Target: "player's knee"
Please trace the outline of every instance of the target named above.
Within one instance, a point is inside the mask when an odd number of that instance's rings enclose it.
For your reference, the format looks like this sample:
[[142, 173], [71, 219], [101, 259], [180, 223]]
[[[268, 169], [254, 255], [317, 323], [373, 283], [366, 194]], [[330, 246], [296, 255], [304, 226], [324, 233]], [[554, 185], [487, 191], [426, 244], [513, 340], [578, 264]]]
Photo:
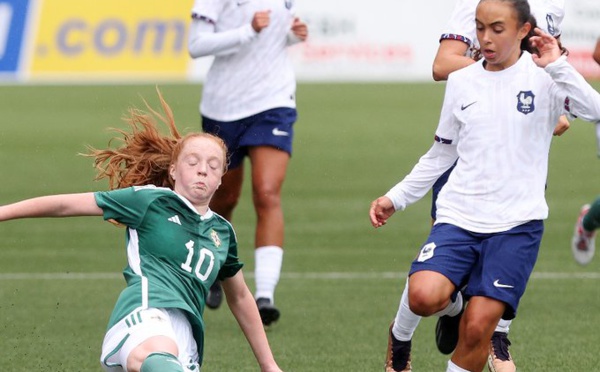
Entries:
[[184, 372], [183, 368], [177, 357], [172, 354], [164, 352], [155, 352], [147, 356], [141, 366], [140, 372]]
[[279, 189], [274, 188], [265, 187], [254, 190], [253, 197], [254, 203], [257, 209], [275, 209], [280, 207], [281, 203], [281, 198]]
[[434, 314], [443, 308], [444, 301], [447, 301], [447, 299], [438, 298], [437, 296], [433, 295], [431, 291], [426, 290], [426, 288], [414, 288], [414, 290], [412, 285], [409, 289], [409, 302], [410, 310], [414, 313], [421, 316], [430, 316]]
[[466, 347], [473, 349], [480, 346], [483, 343], [488, 344], [490, 339], [486, 339], [484, 336], [489, 325], [482, 323], [481, 320], [465, 317], [462, 320], [464, 324], [462, 325], [461, 329], [463, 341]]

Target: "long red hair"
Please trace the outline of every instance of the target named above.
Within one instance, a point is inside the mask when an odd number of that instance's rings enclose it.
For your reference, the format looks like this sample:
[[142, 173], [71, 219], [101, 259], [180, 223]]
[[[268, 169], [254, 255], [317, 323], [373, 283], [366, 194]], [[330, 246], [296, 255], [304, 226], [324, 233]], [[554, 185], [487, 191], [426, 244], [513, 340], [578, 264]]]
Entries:
[[[90, 147], [87, 156], [94, 157], [94, 166], [98, 172], [94, 180], [108, 179], [110, 189], [122, 188], [132, 186], [139, 186], [151, 184], [155, 186], [173, 188], [174, 184], [169, 174], [169, 167], [176, 160], [187, 140], [196, 137], [207, 137], [212, 139], [222, 147], [225, 160], [227, 159], [227, 149], [225, 144], [220, 138], [208, 133], [195, 132], [182, 136], [176, 127], [174, 117], [171, 109], [157, 88], [158, 95], [164, 115], [151, 108], [149, 104], [144, 100], [148, 112], [133, 108], [128, 109], [128, 115], [124, 119], [129, 125], [130, 131], [113, 128], [122, 137], [113, 137], [109, 142], [109, 147], [115, 140], [123, 143], [119, 147], [100, 150]], [[157, 118], [169, 128], [169, 135], [162, 135], [158, 129]], [[227, 169], [227, 160], [224, 164], [224, 173]]]

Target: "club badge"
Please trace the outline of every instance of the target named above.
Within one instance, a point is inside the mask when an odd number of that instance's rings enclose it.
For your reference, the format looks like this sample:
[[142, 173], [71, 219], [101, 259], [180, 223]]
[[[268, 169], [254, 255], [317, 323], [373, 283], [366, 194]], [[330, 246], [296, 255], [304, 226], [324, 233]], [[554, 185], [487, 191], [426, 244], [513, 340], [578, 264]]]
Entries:
[[217, 232], [215, 230], [211, 230], [210, 236], [211, 234], [211, 239], [212, 239], [214, 243], [217, 248], [220, 247], [221, 243], [221, 241], [219, 237]]
[[526, 115], [534, 111], [535, 109], [534, 101], [535, 95], [530, 91], [521, 91], [517, 96], [517, 110], [522, 113]]

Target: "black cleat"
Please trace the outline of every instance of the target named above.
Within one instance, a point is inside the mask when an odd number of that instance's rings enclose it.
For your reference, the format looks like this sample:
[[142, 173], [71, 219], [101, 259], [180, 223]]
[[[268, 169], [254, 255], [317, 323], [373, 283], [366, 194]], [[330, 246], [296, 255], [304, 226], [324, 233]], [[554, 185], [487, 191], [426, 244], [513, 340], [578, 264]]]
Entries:
[[206, 300], [206, 306], [211, 309], [215, 309], [219, 308], [222, 302], [223, 298], [223, 292], [220, 281], [216, 280], [211, 286], [207, 295]]
[[456, 347], [458, 340], [460, 320], [464, 311], [464, 307], [459, 314], [455, 316], [443, 316], [438, 319], [436, 326], [436, 344], [439, 351], [443, 354], [447, 355], [452, 353]]
[[257, 298], [256, 302], [259, 312], [263, 325], [268, 326], [279, 319], [280, 315], [280, 312], [268, 298]]
[[385, 365], [385, 372], [411, 372], [411, 340], [407, 341], [401, 341], [396, 339], [392, 333], [393, 323], [390, 326], [388, 336], [388, 344]]

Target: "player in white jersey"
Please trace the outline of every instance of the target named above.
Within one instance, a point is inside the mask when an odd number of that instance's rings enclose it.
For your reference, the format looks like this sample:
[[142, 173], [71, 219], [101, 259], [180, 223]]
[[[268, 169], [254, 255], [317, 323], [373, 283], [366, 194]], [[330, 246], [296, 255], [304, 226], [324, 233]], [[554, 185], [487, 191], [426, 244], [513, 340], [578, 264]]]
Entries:
[[[200, 107], [203, 131], [217, 135], [225, 141], [230, 151], [230, 168], [210, 207], [230, 221], [239, 199], [244, 175], [244, 157], [250, 157], [254, 209], [257, 216], [255, 239], [255, 273], [256, 289], [255, 296], [264, 324], [268, 325], [279, 319], [279, 311], [274, 304], [274, 294], [281, 272], [284, 238], [284, 219], [281, 204], [281, 190], [292, 151], [293, 127], [297, 117], [295, 98], [296, 83], [292, 64], [287, 53], [287, 47], [306, 39], [308, 32], [307, 25], [294, 15], [294, 0], [196, 0], [193, 7], [189, 41], [189, 53], [194, 58], [214, 56], [204, 84]], [[207, 303], [208, 308], [219, 308], [221, 296], [220, 288], [217, 281], [212, 288]]]
[[[475, 9], [480, 0], [458, 0], [448, 23], [440, 38], [440, 45], [433, 64], [433, 78], [438, 81], [447, 79], [449, 73], [474, 63], [480, 58], [479, 43], [476, 37], [475, 18]], [[390, 336], [401, 342], [401, 349], [397, 352], [404, 355], [399, 363], [401, 367], [408, 365], [410, 358], [411, 339], [420, 321], [420, 317], [410, 311], [408, 300], [408, 282], [406, 283], [395, 319], [391, 327]], [[531, 10], [537, 21], [539, 27], [559, 40], [562, 31], [561, 26], [564, 16], [564, 0], [531, 0], [530, 4]], [[490, 343], [490, 368], [499, 372], [514, 372], [516, 368], [508, 348], [510, 342], [507, 337], [511, 321], [501, 319]], [[440, 317], [436, 326], [436, 343], [441, 353], [450, 354], [455, 348], [458, 338], [458, 326], [462, 312], [453, 315]], [[450, 168], [434, 185], [432, 191], [432, 220], [436, 219], [435, 213], [436, 209], [435, 202], [439, 191], [444, 184], [453, 168]], [[555, 135], [561, 135], [570, 127], [567, 118], [563, 116], [559, 120], [554, 132]]]
[[[421, 316], [456, 314], [462, 310], [461, 301], [450, 301], [456, 290], [466, 285], [463, 295], [470, 301], [461, 320], [458, 344], [449, 362], [447, 371], [481, 371], [486, 364], [489, 341], [500, 318], [510, 319], [514, 317], [536, 259], [548, 210], [544, 196], [549, 149], [555, 124], [561, 114], [572, 114], [589, 121], [600, 119], [600, 96], [566, 60], [555, 38], [537, 29], [531, 41], [537, 52], [533, 55], [527, 52], [530, 31], [534, 22], [526, 0], [482, 0], [477, 7], [476, 22], [483, 60], [450, 74], [434, 144], [407, 176], [387, 193], [373, 202], [369, 213], [373, 227], [382, 227], [396, 210], [402, 210], [424, 196], [439, 177], [457, 161], [456, 167], [440, 192], [437, 203], [436, 222], [409, 273], [408, 297], [411, 311]], [[395, 342], [392, 337], [385, 371], [402, 371], [394, 362]]]
[[136, 110], [130, 111], [131, 133], [122, 132], [124, 145], [115, 149], [93, 150], [89, 156], [94, 156], [99, 178], [108, 178], [112, 191], [44, 196], [0, 206], [0, 221], [34, 217], [102, 216], [106, 220], [127, 227], [127, 266], [123, 272], [127, 285], [118, 298], [110, 318], [102, 349], [101, 364], [107, 372], [198, 372], [202, 363], [204, 332], [203, 312], [207, 290], [217, 278], [222, 279], [230, 308], [248, 341], [263, 372], [281, 372], [272, 355], [254, 298], [244, 280], [237, 254], [237, 239], [230, 223], [210, 210], [208, 205], [227, 168], [227, 149], [221, 138], [205, 133], [191, 133], [182, 137], [175, 126], [170, 107], [160, 98], [171, 136], [161, 136], [152, 116]]

